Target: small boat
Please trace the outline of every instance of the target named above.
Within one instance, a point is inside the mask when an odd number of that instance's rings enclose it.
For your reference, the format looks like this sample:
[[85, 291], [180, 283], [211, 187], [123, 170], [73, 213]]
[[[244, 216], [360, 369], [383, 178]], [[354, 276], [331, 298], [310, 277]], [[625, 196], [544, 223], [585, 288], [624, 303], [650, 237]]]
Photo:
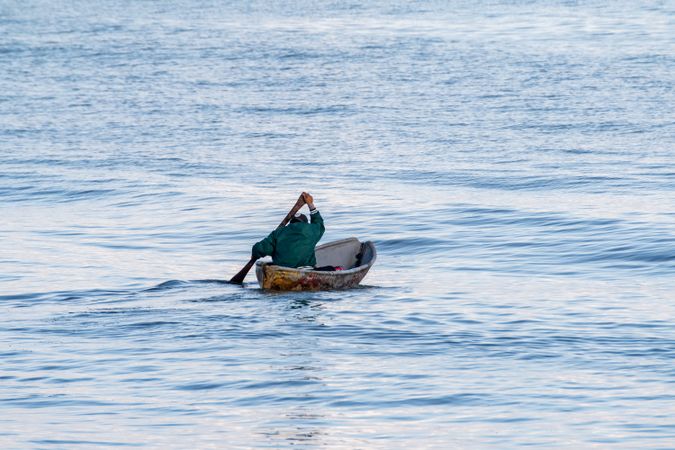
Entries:
[[376, 250], [373, 242], [369, 241], [362, 243], [356, 238], [347, 238], [317, 246], [315, 250], [317, 267], [331, 266], [344, 268], [343, 270], [329, 271], [321, 271], [310, 268], [292, 268], [275, 265], [268, 261], [258, 261], [256, 265], [256, 276], [262, 289], [286, 291], [322, 290], [345, 289], [358, 285], [368, 272], [376, 260]]

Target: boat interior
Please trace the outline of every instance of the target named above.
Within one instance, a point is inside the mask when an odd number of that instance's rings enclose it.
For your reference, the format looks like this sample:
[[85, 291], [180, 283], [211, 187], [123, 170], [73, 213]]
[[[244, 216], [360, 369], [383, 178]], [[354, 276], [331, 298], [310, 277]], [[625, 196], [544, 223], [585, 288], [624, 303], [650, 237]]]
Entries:
[[341, 240], [332, 242], [318, 246], [315, 251], [317, 267], [328, 266], [340, 266], [347, 270], [368, 264], [373, 258], [375, 253], [371, 242], [362, 243], [356, 238], [348, 238]]

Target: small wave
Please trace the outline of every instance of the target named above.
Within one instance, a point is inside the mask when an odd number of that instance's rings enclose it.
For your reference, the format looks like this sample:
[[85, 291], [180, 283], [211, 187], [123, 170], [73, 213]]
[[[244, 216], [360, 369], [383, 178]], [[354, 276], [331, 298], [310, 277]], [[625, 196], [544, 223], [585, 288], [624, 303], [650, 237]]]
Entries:
[[170, 280], [161, 283], [158, 285], [151, 288], [145, 290], [145, 292], [163, 291], [177, 288], [184, 287], [189, 284], [188, 282], [179, 280]]
[[181, 322], [171, 321], [150, 321], [148, 322], [137, 322], [123, 325], [123, 328], [132, 329], [143, 329], [161, 327], [169, 325], [177, 325]]
[[352, 112], [351, 108], [345, 105], [335, 105], [331, 106], [301, 107], [283, 107], [261, 106], [240, 108], [240, 112], [244, 113], [263, 114], [282, 114], [306, 116], [316, 115], [320, 115], [343, 114]]
[[114, 297], [119, 297], [134, 292], [130, 290], [116, 290], [93, 289], [89, 290], [61, 291], [28, 293], [0, 295], [0, 302], [4, 302], [13, 303], [13, 307], [33, 307], [45, 303], [55, 303], [78, 302], [86, 299], [91, 300]]
[[0, 186], [0, 194], [3, 198], [1, 201], [11, 203], [27, 203], [40, 202], [61, 203], [68, 203], [89, 200], [95, 200], [116, 195], [122, 193], [116, 189], [79, 189], [57, 188], [43, 188], [32, 186]]
[[117, 441], [103, 441], [91, 440], [69, 439], [41, 439], [29, 441], [38, 445], [57, 446], [69, 446], [74, 445], [83, 446], [95, 446], [99, 447], [101, 446], [124, 447], [142, 447], [147, 445], [144, 443], [133, 443]]
[[413, 254], [418, 255], [428, 253], [434, 253], [448, 248], [453, 245], [451, 241], [436, 238], [424, 237], [412, 237], [408, 238], [380, 239], [377, 242], [377, 248], [390, 254]]
[[373, 407], [390, 408], [418, 406], [419, 407], [445, 405], [469, 405], [492, 404], [497, 404], [492, 396], [484, 394], [468, 393], [463, 393], [459, 394], [455, 394], [439, 396], [413, 397], [393, 400], [381, 399], [368, 399], [367, 401], [347, 400], [341, 400], [329, 403], [335, 407], [347, 407], [351, 409], [372, 409]]
[[217, 389], [225, 385], [225, 383], [202, 382], [200, 383], [192, 383], [175, 387], [176, 390], [195, 391], [210, 390]]

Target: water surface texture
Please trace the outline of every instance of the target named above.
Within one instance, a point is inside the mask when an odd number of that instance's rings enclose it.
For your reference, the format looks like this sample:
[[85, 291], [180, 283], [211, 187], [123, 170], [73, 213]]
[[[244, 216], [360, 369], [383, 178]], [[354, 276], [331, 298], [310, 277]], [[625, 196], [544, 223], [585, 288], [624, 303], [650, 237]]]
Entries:
[[[675, 4], [671, 1], [320, 2], [316, 1], [0, 1], [0, 447], [16, 449], [109, 448], [468, 448], [675, 448]], [[251, 246], [278, 224], [303, 189], [312, 192], [328, 226], [323, 242], [352, 236], [375, 241], [380, 257], [361, 288], [342, 292], [277, 294], [260, 291], [251, 273], [243, 287], [223, 284], [247, 262]]]

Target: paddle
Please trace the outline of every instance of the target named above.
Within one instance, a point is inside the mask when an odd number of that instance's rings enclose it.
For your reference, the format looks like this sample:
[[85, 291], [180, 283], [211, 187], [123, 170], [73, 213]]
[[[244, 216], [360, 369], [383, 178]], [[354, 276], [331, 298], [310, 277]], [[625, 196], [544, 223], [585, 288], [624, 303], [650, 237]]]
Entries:
[[[246, 265], [233, 277], [229, 281], [229, 283], [238, 284], [242, 284], [246, 276], [255, 262], [257, 258], [252, 257]], [[281, 222], [277, 228], [284, 227], [297, 212], [305, 203], [302, 193], [293, 207]]]

